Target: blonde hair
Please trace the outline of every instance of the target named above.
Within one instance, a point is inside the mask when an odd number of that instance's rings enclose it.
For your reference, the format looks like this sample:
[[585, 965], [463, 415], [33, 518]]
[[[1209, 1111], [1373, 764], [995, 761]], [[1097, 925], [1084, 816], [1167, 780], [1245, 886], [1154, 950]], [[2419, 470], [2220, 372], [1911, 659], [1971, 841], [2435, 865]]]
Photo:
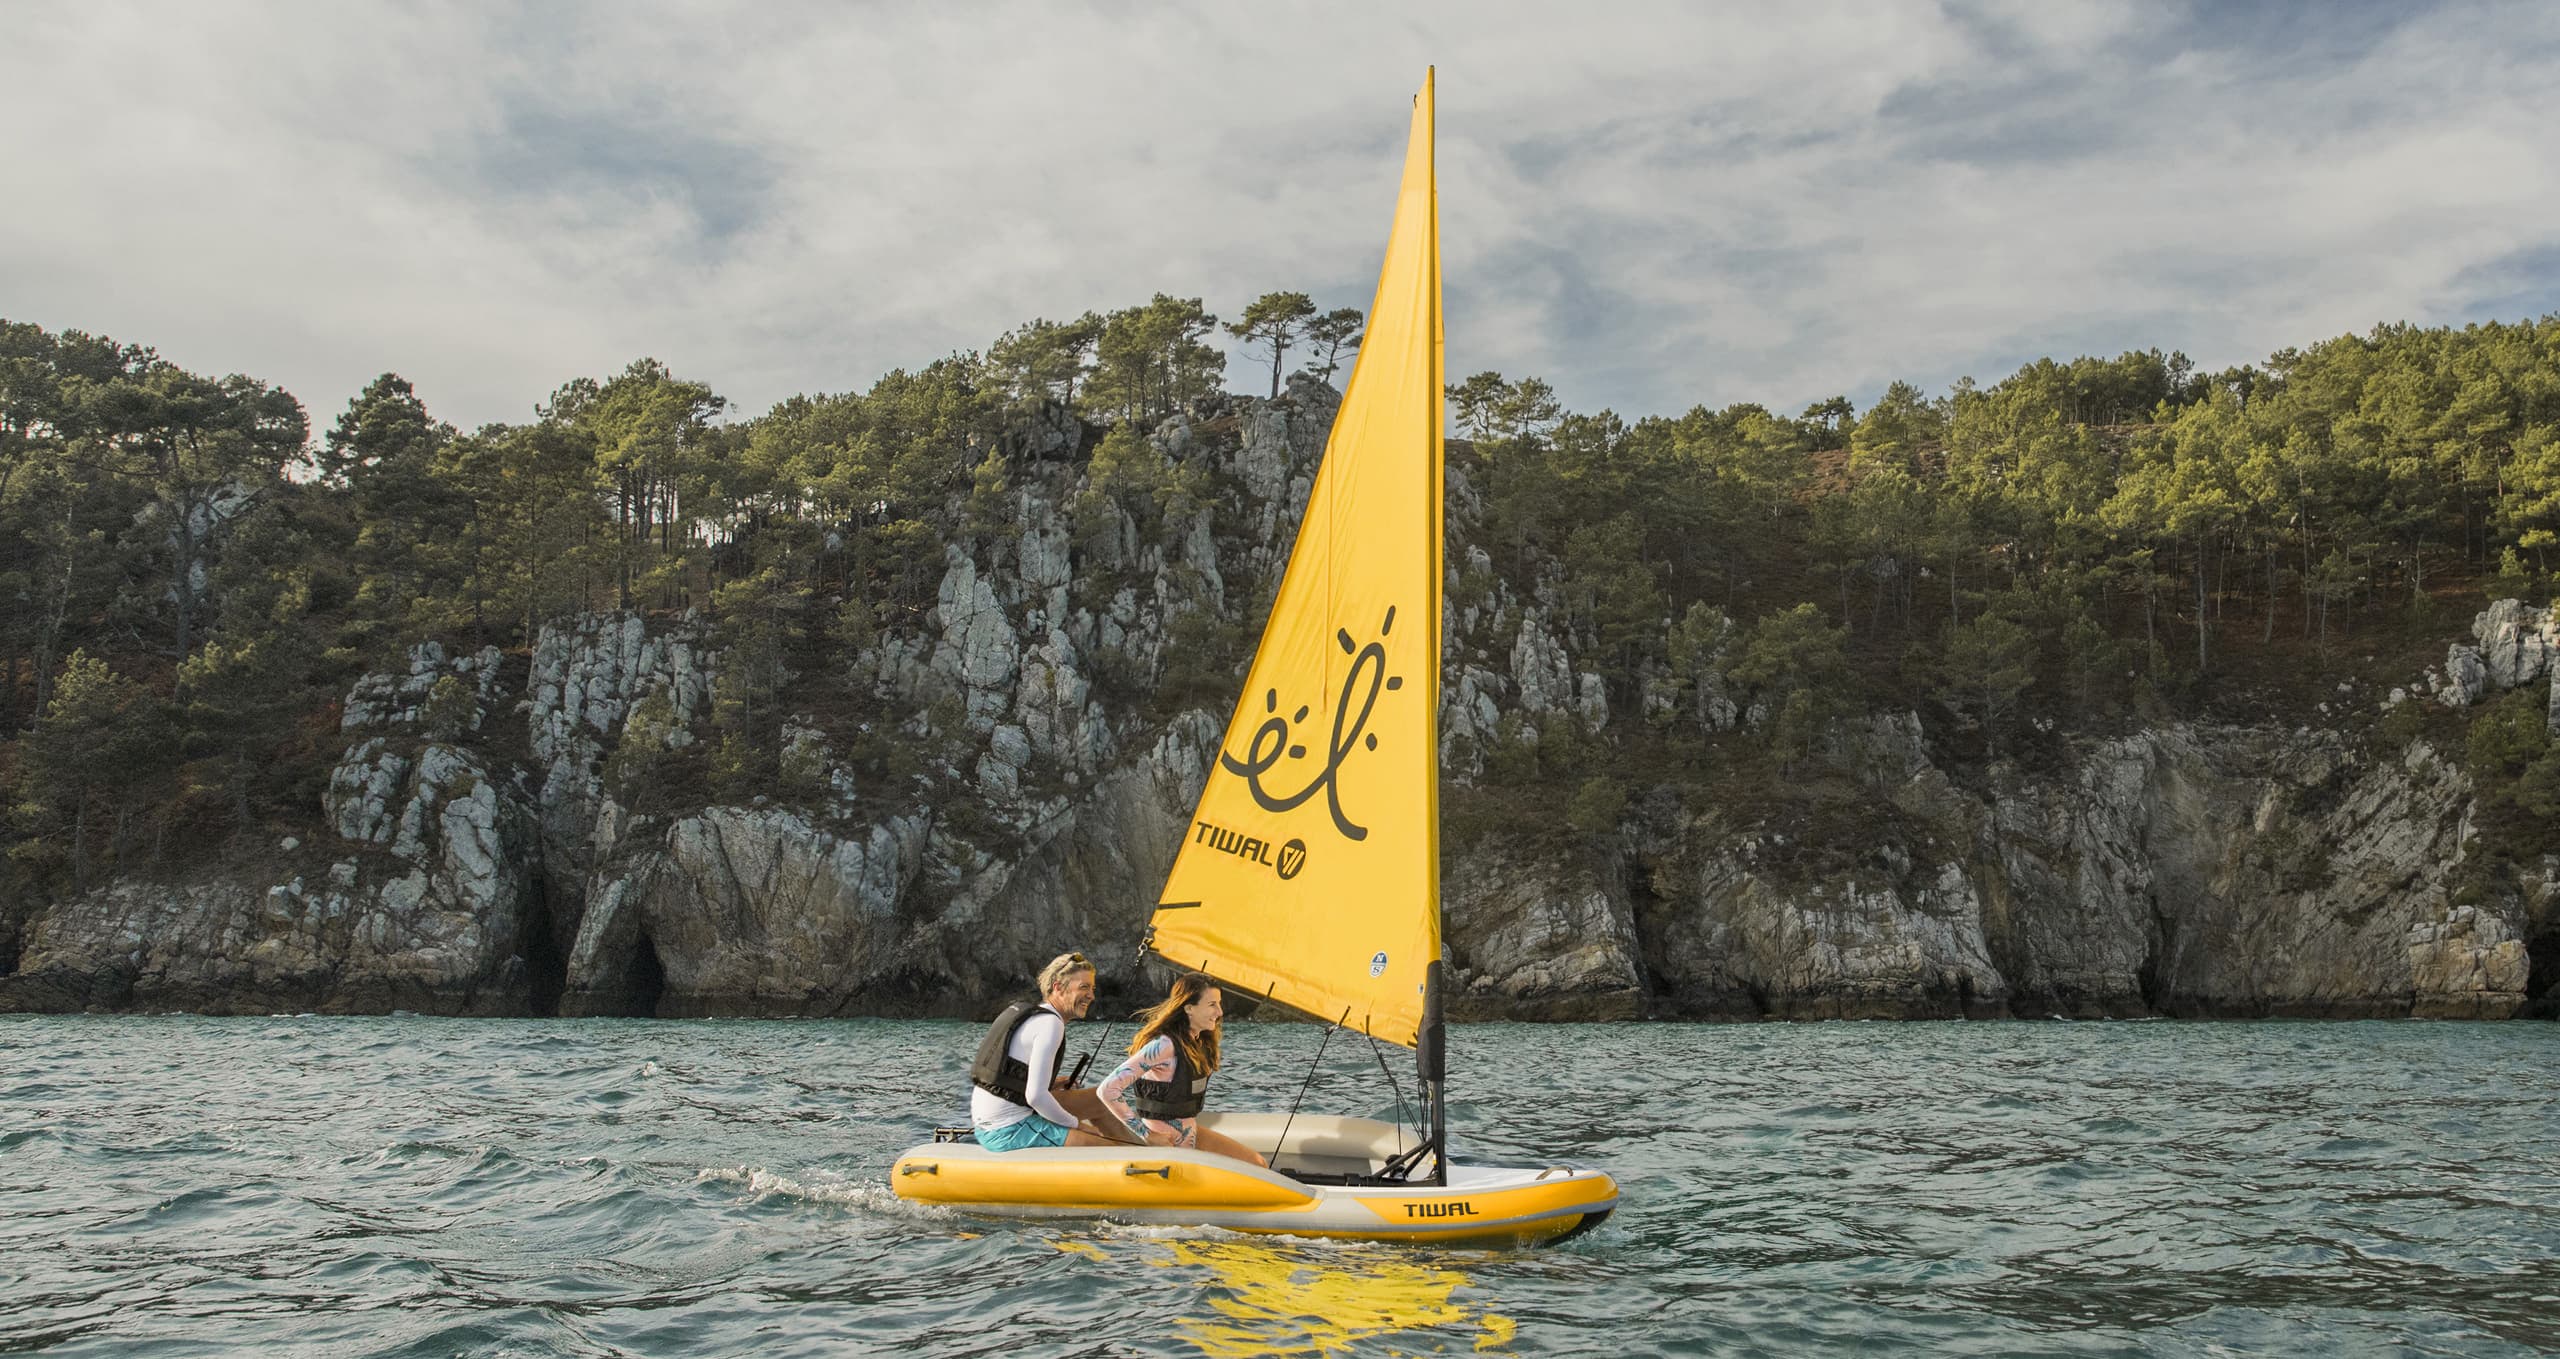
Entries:
[[1140, 1014], [1138, 1031], [1127, 1049], [1132, 1055], [1159, 1036], [1169, 1037], [1189, 1055], [1192, 1066], [1203, 1076], [1215, 1073], [1220, 1064], [1219, 1034], [1215, 1028], [1195, 1036], [1183, 1010], [1197, 1001], [1203, 992], [1221, 989], [1213, 977], [1201, 972], [1187, 972], [1176, 978], [1165, 1000]]
[[1046, 965], [1037, 976], [1038, 991], [1044, 996], [1078, 972], [1094, 973], [1096, 969], [1081, 952], [1070, 952], [1058, 956]]

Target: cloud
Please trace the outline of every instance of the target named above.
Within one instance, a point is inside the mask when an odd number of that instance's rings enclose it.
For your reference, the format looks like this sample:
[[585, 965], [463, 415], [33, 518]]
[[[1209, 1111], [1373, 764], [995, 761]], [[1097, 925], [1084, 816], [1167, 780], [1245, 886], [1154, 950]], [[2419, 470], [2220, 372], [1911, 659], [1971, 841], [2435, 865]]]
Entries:
[[0, 63], [0, 174], [17, 207], [0, 217], [0, 315], [153, 344], [185, 366], [278, 380], [325, 420], [376, 372], [399, 370], [457, 424], [521, 418], [558, 383], [654, 355], [755, 411], [796, 392], [856, 388], [1041, 317], [1195, 294], [1228, 316], [1262, 290], [1300, 288], [1328, 306], [1366, 304], [1392, 204], [1407, 98], [1426, 63], [1438, 62], [1450, 371], [1545, 375], [1573, 407], [1637, 415], [1749, 400], [1788, 410], [1828, 394], [2000, 376], [2033, 357], [2161, 345], [2217, 367], [2389, 319], [2434, 323], [2529, 316], [2560, 307], [2560, 181], [2546, 128], [2560, 121], [2560, 11], [2531, 7], [2053, 5], [2018, 2], [1915, 6], [1318, 5], [1265, 11], [1095, 5], [767, 5], [729, 14], [557, 5], [524, 11], [65, 7], [23, 13]]

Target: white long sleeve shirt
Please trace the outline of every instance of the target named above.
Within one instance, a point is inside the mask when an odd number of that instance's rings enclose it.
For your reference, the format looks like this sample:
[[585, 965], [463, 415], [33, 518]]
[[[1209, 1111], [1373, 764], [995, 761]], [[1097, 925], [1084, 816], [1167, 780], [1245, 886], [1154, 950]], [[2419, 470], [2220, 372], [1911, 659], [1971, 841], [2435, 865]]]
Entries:
[[971, 1122], [976, 1129], [992, 1130], [1009, 1126], [1036, 1113], [1056, 1124], [1072, 1128], [1078, 1120], [1056, 1101], [1051, 1085], [1065, 1037], [1066, 1021], [1053, 1007], [1045, 1004], [1017, 1028], [1007, 1049], [1011, 1057], [1024, 1063], [1028, 1071], [1025, 1088], [1031, 1102], [1027, 1107], [973, 1086], [971, 1092]]

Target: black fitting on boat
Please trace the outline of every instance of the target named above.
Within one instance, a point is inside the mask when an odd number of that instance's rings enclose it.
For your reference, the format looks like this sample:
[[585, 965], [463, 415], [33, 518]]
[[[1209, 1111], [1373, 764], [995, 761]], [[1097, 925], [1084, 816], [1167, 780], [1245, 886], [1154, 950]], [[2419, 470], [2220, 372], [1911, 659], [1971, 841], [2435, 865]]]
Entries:
[[1429, 1124], [1426, 1143], [1433, 1155], [1431, 1184], [1446, 1185], [1448, 1167], [1445, 1082], [1446, 1062], [1443, 999], [1445, 986], [1444, 963], [1435, 959], [1427, 965], [1422, 1025], [1417, 1038], [1417, 1054]]
[[1445, 1046], [1445, 1026], [1442, 1013], [1443, 963], [1434, 960], [1427, 968], [1424, 1009], [1416, 1046], [1420, 1076], [1424, 1081], [1439, 1082], [1445, 1080], [1446, 1065]]

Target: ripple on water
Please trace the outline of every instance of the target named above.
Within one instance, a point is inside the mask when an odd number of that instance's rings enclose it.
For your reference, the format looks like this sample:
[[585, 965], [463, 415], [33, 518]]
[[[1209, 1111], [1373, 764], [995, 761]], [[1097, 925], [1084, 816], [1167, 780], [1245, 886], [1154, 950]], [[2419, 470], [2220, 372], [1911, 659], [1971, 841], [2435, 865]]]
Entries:
[[[537, 1355], [929, 1352], [998, 1354], [1567, 1352], [2228, 1354], [2390, 1351], [2504, 1356], [2545, 1343], [2560, 1291], [2560, 1083], [2542, 1025], [1466, 1026], [1452, 1037], [1459, 1145], [1519, 1156], [1573, 1155], [1617, 1170], [1627, 1202], [1602, 1230], [1550, 1251], [1454, 1252], [1253, 1239], [1222, 1232], [980, 1220], [895, 1198], [884, 1177], [893, 1156], [960, 1112], [968, 1025], [0, 1017], [0, 1045], [45, 1056], [42, 1078], [0, 1088], [0, 1347], [76, 1354]], [[1287, 1105], [1320, 1037], [1309, 1025], [1237, 1025], [1218, 1089], [1232, 1107]], [[1308, 1108], [1392, 1110], [1370, 1053], [1335, 1049], [1312, 1081]]]

